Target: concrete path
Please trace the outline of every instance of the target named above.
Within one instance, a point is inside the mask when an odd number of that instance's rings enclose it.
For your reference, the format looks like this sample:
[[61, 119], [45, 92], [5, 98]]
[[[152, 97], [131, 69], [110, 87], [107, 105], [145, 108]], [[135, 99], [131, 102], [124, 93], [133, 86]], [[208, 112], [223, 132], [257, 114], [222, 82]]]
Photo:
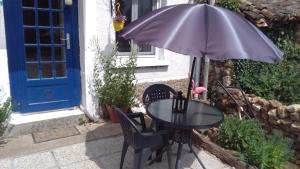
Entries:
[[[0, 145], [0, 169], [118, 169], [120, 160], [122, 143], [123, 141], [119, 124], [102, 123], [104, 124], [92, 124], [77, 127], [81, 134], [76, 136], [54, 140], [36, 144], [33, 141], [31, 135], [21, 136], [17, 138], [12, 138], [5, 144]], [[232, 168], [227, 165], [223, 164], [220, 160], [207, 152], [203, 151], [197, 151], [199, 156], [202, 160], [207, 169], [227, 169]], [[193, 154], [189, 153], [187, 147], [184, 146], [182, 158], [181, 168], [188, 169], [201, 169]], [[155, 163], [152, 165], [145, 164], [145, 169], [167, 169], [167, 161], [164, 155], [162, 163]], [[127, 153], [123, 169], [131, 169], [133, 160], [133, 150], [129, 149]], [[175, 162], [177, 146], [173, 145], [173, 157]]]

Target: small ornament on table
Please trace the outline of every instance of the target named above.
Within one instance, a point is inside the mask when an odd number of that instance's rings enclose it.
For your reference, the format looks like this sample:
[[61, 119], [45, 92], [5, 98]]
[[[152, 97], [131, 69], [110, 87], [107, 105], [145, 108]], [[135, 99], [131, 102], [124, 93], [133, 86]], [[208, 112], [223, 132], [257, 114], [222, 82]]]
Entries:
[[172, 112], [175, 113], [183, 113], [185, 112], [187, 108], [187, 104], [186, 104], [188, 100], [184, 97], [182, 91], [178, 91], [176, 96], [173, 97], [172, 104]]

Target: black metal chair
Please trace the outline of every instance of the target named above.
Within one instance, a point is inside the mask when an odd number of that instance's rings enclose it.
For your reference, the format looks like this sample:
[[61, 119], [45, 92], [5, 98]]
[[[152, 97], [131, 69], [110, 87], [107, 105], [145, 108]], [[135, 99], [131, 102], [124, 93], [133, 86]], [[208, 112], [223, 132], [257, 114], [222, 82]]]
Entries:
[[[118, 108], [115, 108], [120, 121], [124, 137], [120, 166], [120, 169], [122, 169], [124, 161], [125, 156], [129, 146], [131, 146], [134, 150], [134, 165], [133, 169], [143, 169], [145, 162], [151, 154], [155, 150], [161, 149], [166, 146], [167, 148], [167, 153], [169, 168], [171, 168], [171, 148], [168, 143], [168, 131], [163, 130], [161, 131], [155, 132], [152, 130], [146, 128], [145, 123], [144, 117], [142, 113], [136, 113], [129, 115], [129, 116], [122, 112], [122, 110]], [[144, 125], [140, 131], [130, 118], [135, 118], [139, 117], [142, 125]]]
[[151, 102], [162, 99], [170, 99], [171, 97], [172, 96], [177, 94], [177, 93], [174, 89], [167, 85], [163, 84], [154, 84], [150, 86], [144, 91], [142, 100], [144, 105], [146, 106], [150, 104]]

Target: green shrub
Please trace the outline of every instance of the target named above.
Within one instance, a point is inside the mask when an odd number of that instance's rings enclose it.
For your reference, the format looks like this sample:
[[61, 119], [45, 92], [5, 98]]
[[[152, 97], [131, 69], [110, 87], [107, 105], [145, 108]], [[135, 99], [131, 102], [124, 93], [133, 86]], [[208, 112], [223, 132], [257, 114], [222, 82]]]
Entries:
[[248, 93], [252, 93], [267, 99], [275, 99], [287, 104], [300, 103], [300, 70], [300, 48], [296, 47], [293, 40], [293, 33], [292, 28], [278, 29], [273, 28], [266, 31], [269, 36], [278, 46], [284, 53], [284, 59], [282, 63], [278, 64], [270, 64], [251, 61], [235, 61], [235, 70], [236, 77], [239, 82], [244, 90]]
[[246, 161], [250, 164], [257, 166], [261, 169], [280, 169], [284, 168], [290, 158], [292, 157], [293, 153], [287, 141], [279, 136], [273, 135], [271, 138], [267, 139], [263, 139], [263, 141], [261, 142], [251, 142], [251, 143], [247, 152], [245, 152]]
[[224, 122], [221, 126], [219, 135], [220, 137], [219, 141], [223, 147], [241, 152], [244, 152], [248, 147], [250, 142], [261, 141], [261, 140], [264, 136], [263, 130], [260, 127], [260, 126], [257, 121], [253, 119], [245, 120], [239, 120], [238, 118], [234, 117], [225, 117], [225, 121]]
[[8, 99], [4, 102], [5, 103], [0, 104], [0, 135], [1, 137], [1, 133], [3, 132], [4, 127], [4, 123], [9, 116], [11, 108], [11, 102], [10, 98]]
[[226, 117], [224, 122], [220, 128], [220, 132], [218, 140], [223, 147], [237, 151], [240, 158], [251, 165], [257, 166], [261, 169], [282, 169], [293, 154], [288, 142], [284, 139], [274, 135], [269, 138], [265, 138], [263, 130], [257, 121], [253, 119], [246, 119], [240, 120], [235, 117]]

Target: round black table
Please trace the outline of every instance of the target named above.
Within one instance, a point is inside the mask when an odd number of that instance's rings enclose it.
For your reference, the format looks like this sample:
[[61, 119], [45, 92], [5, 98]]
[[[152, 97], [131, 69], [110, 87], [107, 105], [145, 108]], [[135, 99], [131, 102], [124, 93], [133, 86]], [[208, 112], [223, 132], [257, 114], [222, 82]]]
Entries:
[[[191, 152], [195, 155], [202, 167], [205, 168], [203, 164], [192, 147], [191, 141], [192, 137], [191, 138], [192, 129], [207, 129], [218, 126], [224, 121], [224, 116], [222, 112], [218, 109], [207, 104], [198, 101], [190, 100], [189, 99], [188, 104], [187, 111], [183, 113], [174, 113], [172, 109], [172, 99], [165, 99], [159, 100], [153, 102], [148, 105], [147, 110], [147, 114], [156, 122], [164, 126], [167, 126], [181, 131], [180, 137], [181, 139], [177, 139], [178, 145], [177, 155], [175, 168], [177, 169], [179, 165], [182, 148], [182, 144], [189, 143], [190, 148]], [[190, 133], [187, 142], [185, 137], [187, 131]]]

